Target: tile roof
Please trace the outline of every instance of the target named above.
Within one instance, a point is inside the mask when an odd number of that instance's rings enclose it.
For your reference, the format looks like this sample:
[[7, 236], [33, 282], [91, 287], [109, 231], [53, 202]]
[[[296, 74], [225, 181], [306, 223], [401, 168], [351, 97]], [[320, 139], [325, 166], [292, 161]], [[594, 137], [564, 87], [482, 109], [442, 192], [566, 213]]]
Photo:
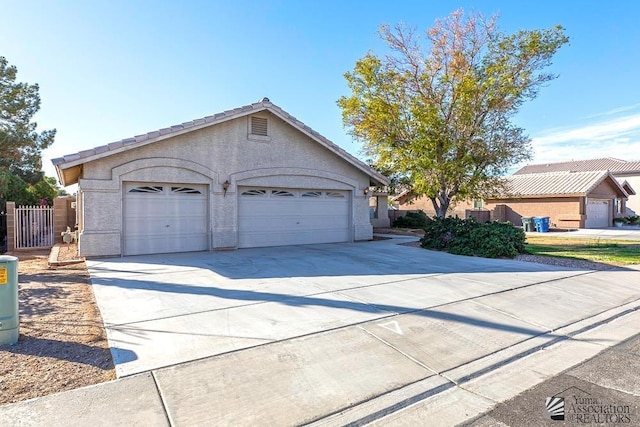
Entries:
[[601, 171], [606, 170], [613, 173], [618, 172], [640, 172], [640, 161], [627, 161], [610, 157], [604, 158], [553, 163], [544, 164], [528, 165], [523, 167], [513, 175], [568, 171], [582, 172], [587, 171]]
[[[586, 195], [604, 180], [611, 176], [608, 171], [589, 171], [587, 172], [562, 172], [521, 174], [508, 177], [508, 187], [510, 195], [519, 197], [526, 196], [567, 196]], [[626, 194], [615, 179], [611, 178], [613, 185], [617, 185], [622, 193]]]
[[268, 98], [264, 98], [259, 102], [211, 115], [198, 119], [117, 141], [101, 146], [53, 159], [52, 162], [57, 169], [65, 169], [104, 157], [171, 137], [241, 117], [261, 111], [267, 110], [279, 117], [324, 146], [373, 178], [381, 185], [388, 185], [389, 180], [366, 164], [352, 155], [273, 103]]

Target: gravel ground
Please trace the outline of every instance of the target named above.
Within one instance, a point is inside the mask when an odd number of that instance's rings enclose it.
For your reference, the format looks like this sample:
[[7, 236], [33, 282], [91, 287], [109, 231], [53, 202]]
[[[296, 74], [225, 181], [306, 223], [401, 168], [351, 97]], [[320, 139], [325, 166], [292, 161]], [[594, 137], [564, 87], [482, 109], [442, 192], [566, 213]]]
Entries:
[[620, 267], [613, 265], [590, 261], [566, 258], [561, 258], [537, 255], [524, 254], [516, 256], [515, 260], [529, 262], [575, 268], [590, 270], [610, 270]]
[[[47, 269], [48, 251], [13, 254], [19, 257], [19, 293], [20, 337], [17, 345], [0, 347], [0, 404], [10, 403], [115, 379], [115, 373], [100, 313], [95, 301], [84, 262], [52, 270]], [[77, 249], [73, 246], [60, 248], [60, 258], [67, 259], [77, 258]]]

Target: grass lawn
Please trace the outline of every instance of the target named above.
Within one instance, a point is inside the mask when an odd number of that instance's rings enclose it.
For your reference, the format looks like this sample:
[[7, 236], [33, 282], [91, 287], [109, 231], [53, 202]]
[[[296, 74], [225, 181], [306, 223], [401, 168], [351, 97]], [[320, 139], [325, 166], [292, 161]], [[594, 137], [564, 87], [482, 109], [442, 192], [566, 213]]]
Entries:
[[640, 264], [640, 241], [571, 238], [536, 236], [527, 236], [526, 250], [531, 254], [538, 255], [568, 258], [580, 259], [614, 265], [619, 265]]

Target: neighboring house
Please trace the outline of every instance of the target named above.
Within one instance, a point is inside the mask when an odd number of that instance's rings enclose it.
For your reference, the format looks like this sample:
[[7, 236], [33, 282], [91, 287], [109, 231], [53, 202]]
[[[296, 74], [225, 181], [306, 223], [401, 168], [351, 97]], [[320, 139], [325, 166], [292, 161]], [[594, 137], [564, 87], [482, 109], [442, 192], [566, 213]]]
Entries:
[[[484, 217], [520, 225], [522, 217], [548, 216], [552, 227], [563, 228], [596, 228], [613, 226], [613, 217], [623, 216], [626, 209], [625, 204], [629, 194], [635, 194], [628, 183], [622, 184], [607, 171], [591, 171], [589, 172], [565, 172], [522, 174], [507, 177], [509, 194], [498, 198], [459, 203], [450, 211], [450, 215], [457, 215], [463, 218], [472, 215], [481, 218], [473, 210], [483, 210], [487, 213]], [[410, 201], [407, 196], [402, 194], [393, 200], [399, 202], [399, 208], [408, 210], [423, 209], [430, 216], [435, 215], [429, 198], [423, 197]]]
[[[411, 197], [409, 192], [404, 191], [397, 195], [391, 199], [394, 207], [400, 210], [423, 210], [427, 216], [432, 217], [436, 215], [436, 213], [431, 200], [427, 197]], [[483, 202], [479, 200], [477, 201], [462, 201], [451, 205], [448, 211], [448, 216], [457, 216], [461, 218], [465, 218], [466, 211], [470, 209], [483, 209]]]
[[52, 160], [61, 182], [65, 186], [78, 183], [78, 201], [79, 253], [84, 256], [111, 256], [334, 242], [346, 242], [372, 239], [368, 189], [388, 185], [386, 178], [275, 105], [265, 98], [260, 102]]
[[632, 189], [640, 189], [640, 161], [628, 161], [612, 158], [602, 158], [596, 159], [553, 163], [530, 165], [524, 167], [515, 173], [515, 175], [525, 174], [570, 171], [580, 172], [608, 170], [624, 187], [626, 181], [626, 187], [629, 198], [626, 204], [626, 215], [640, 215], [640, 196]]
[[552, 227], [563, 228], [598, 228], [612, 226], [613, 217], [621, 216], [624, 211], [627, 194], [618, 181], [608, 171], [591, 171], [589, 172], [565, 172], [522, 174], [510, 176], [508, 186], [510, 195], [501, 198], [485, 200], [485, 208], [494, 211], [492, 216], [497, 219], [510, 221], [515, 224], [521, 224], [521, 217], [548, 216]]

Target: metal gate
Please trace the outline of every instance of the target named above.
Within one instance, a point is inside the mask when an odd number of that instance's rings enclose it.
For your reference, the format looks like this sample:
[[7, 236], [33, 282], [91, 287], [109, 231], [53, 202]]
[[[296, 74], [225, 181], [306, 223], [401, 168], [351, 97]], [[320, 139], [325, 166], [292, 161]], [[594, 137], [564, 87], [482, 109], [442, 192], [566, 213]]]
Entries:
[[53, 246], [54, 242], [54, 222], [53, 207], [22, 206], [15, 209], [15, 249], [45, 248], [49, 248]]

